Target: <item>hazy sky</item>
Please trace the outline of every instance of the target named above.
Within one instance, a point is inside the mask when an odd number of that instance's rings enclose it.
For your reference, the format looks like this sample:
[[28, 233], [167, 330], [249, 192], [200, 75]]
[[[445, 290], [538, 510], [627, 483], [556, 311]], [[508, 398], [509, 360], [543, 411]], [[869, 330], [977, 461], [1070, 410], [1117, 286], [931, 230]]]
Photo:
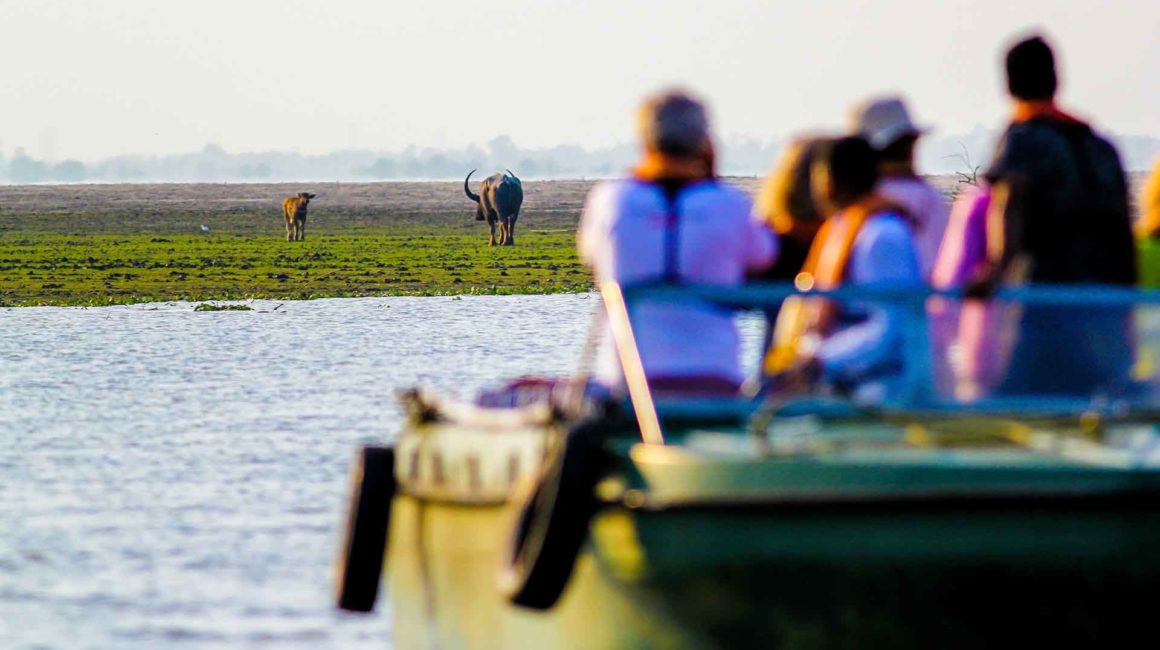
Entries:
[[595, 147], [632, 138], [631, 109], [644, 92], [672, 83], [684, 84], [710, 99], [719, 132], [764, 138], [843, 123], [849, 102], [870, 93], [904, 91], [919, 119], [948, 134], [1001, 123], [1003, 108], [1000, 49], [1015, 34], [1031, 28], [1044, 29], [1060, 51], [1065, 101], [1102, 126], [1120, 133], [1160, 135], [1160, 0], [819, 0], [685, 1], [586, 0], [567, 4], [541, 0], [329, 0], [321, 3], [292, 0], [0, 0], [4, 28], [0, 49], [4, 73], [0, 94], [0, 150], [9, 156], [18, 146], [41, 158], [91, 160], [119, 153], [168, 153], [197, 150], [211, 141], [231, 151], [297, 150], [306, 154], [344, 148], [399, 149], [407, 145], [459, 146], [509, 133], [524, 148], [570, 142]]

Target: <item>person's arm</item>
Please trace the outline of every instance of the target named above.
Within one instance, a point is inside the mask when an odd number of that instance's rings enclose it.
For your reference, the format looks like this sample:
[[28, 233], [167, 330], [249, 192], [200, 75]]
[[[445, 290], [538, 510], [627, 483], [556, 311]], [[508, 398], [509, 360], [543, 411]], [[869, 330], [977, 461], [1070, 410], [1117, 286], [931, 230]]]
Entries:
[[967, 287], [968, 296], [988, 297], [1004, 277], [1008, 275], [1024, 247], [1025, 220], [1030, 216], [1027, 209], [1029, 182], [1037, 162], [1034, 154], [1045, 149], [1032, 132], [1013, 129], [1007, 133], [994, 163], [985, 176], [991, 185], [991, 199], [986, 218], [987, 262], [982, 271]]
[[1028, 216], [1022, 202], [1026, 200], [1025, 179], [1021, 176], [1015, 176], [998, 182], [992, 189], [992, 196], [986, 217], [987, 262], [979, 273], [967, 286], [966, 293], [969, 297], [988, 298], [1004, 279], [1020, 278], [1027, 273], [1027, 258], [1022, 252], [1024, 248], [1024, 232]]
[[986, 222], [990, 201], [989, 187], [965, 191], [957, 198], [952, 208], [931, 276], [931, 285], [937, 289], [961, 288], [987, 260]]
[[749, 273], [762, 271], [773, 265], [780, 253], [780, 241], [778, 236], [757, 214], [751, 213], [744, 225], [743, 239], [742, 243], [745, 267]]
[[[902, 340], [905, 316], [898, 307], [870, 304], [868, 318], [859, 323], [843, 329], [824, 339], [820, 344], [816, 355], [823, 375], [828, 381], [854, 381], [896, 359]], [[885, 287], [922, 286], [922, 280], [912, 235], [903, 221], [896, 217], [878, 217], [868, 222], [856, 239], [847, 274], [851, 285], [871, 287]]]
[[577, 227], [577, 250], [580, 261], [590, 268], [596, 265], [600, 247], [608, 245], [606, 233], [602, 231], [608, 215], [608, 190], [604, 184], [598, 184], [590, 190], [585, 200]]

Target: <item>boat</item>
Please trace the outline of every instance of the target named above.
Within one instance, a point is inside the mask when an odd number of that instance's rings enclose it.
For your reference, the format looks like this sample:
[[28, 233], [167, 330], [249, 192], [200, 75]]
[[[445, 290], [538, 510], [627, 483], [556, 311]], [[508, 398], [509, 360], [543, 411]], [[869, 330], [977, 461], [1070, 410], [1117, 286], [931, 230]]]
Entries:
[[1136, 326], [1135, 389], [1129, 393], [961, 400], [940, 390], [932, 374], [929, 316], [932, 301], [959, 299], [949, 294], [818, 292], [817, 300], [892, 300], [908, 316], [904, 390], [872, 404], [837, 395], [718, 398], [653, 394], [645, 380], [628, 316], [628, 305], [639, 299], [703, 300], [731, 308], [772, 309], [796, 290], [791, 287], [623, 289], [610, 284], [600, 288], [629, 389], [627, 400], [546, 399], [504, 409], [457, 402], [420, 389], [405, 394], [409, 420], [394, 445], [363, 448], [353, 471], [350, 517], [339, 563], [338, 605], [350, 611], [372, 609], [383, 578], [396, 648], [873, 648], [1128, 647], [1152, 636], [1151, 612], [1160, 600], [1160, 460], [1154, 368], [1160, 294], [1124, 289], [1068, 287], [1005, 289], [997, 297], [1013, 303], [1130, 310]]

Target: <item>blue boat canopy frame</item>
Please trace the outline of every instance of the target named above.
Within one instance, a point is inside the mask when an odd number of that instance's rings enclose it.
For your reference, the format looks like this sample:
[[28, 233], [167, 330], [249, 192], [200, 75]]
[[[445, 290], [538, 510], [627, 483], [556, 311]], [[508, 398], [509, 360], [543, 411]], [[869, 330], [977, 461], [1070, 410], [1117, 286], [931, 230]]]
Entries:
[[[624, 287], [610, 283], [600, 287], [630, 394], [646, 443], [664, 443], [657, 410], [667, 414], [679, 411], [692, 415], [729, 414], [747, 418], [775, 402], [778, 413], [839, 414], [853, 410], [864, 413], [945, 416], [975, 414], [1013, 416], [1022, 418], [1077, 417], [1152, 419], [1160, 414], [1160, 291], [1088, 285], [1004, 287], [987, 301], [968, 300], [961, 292], [888, 288], [844, 288], [832, 291], [799, 291], [791, 284], [753, 284], [737, 288], [659, 285]], [[892, 390], [878, 396], [802, 394], [774, 398], [770, 396], [732, 399], [688, 398], [656, 404], [646, 383], [627, 316], [637, 304], [658, 302], [707, 303], [729, 310], [774, 313], [791, 296], [829, 301], [847, 309], [889, 309], [900, 316], [902, 370]], [[1019, 357], [1010, 350], [1024, 344], [1050, 354], [1051, 367], [1036, 368], [1048, 385], [1061, 368], [1089, 366], [1105, 357], [1124, 356], [1122, 381], [1096, 382], [1089, 391], [1039, 390], [1034, 383], [1017, 392], [992, 390], [968, 397], [956, 393], [953, 363], [947, 361], [954, 355], [960, 321], [969, 308], [989, 321], [994, 350], [982, 346], [975, 355], [1009, 373]]]

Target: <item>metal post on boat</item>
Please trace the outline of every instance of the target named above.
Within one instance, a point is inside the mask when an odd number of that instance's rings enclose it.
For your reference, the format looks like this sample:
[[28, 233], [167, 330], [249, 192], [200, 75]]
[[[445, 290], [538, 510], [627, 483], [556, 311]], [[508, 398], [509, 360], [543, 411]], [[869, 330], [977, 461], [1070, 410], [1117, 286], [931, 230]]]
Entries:
[[904, 322], [904, 393], [906, 402], [911, 408], [925, 406], [932, 402], [934, 373], [927, 307], [928, 303], [928, 295], [924, 292], [917, 292], [912, 296], [907, 296], [901, 299]]
[[619, 284], [612, 282], [600, 284], [600, 291], [605, 307], [618, 356], [623, 370], [628, 391], [645, 444], [664, 445], [664, 438], [660, 423], [638, 347], [632, 330], [626, 302]]

